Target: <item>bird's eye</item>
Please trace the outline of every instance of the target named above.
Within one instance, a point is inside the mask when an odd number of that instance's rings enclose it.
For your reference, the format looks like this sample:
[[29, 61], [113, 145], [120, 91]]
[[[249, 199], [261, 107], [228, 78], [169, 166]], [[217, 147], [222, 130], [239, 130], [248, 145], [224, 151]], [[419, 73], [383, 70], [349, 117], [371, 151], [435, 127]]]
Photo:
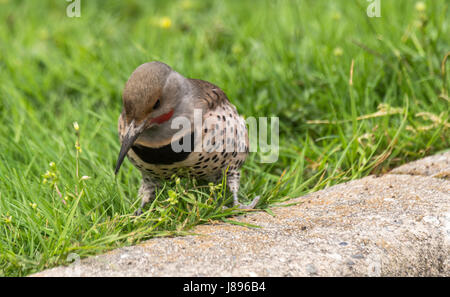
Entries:
[[158, 99], [155, 104], [154, 103], [153, 110], [154, 110], [160, 107], [160, 100]]

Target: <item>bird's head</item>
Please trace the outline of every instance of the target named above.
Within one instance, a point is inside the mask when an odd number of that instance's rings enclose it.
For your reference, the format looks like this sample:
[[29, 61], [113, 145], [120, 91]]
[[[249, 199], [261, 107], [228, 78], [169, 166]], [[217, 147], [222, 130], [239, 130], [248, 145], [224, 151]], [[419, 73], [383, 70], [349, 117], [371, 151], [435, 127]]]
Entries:
[[125, 85], [123, 92], [123, 104], [125, 120], [125, 133], [122, 140], [122, 144], [115, 170], [116, 175], [128, 152], [140, 135], [145, 131], [155, 126], [161, 125], [171, 120], [185, 93], [184, 82], [184, 78], [165, 64], [160, 62], [151, 62], [140, 65], [131, 75]]

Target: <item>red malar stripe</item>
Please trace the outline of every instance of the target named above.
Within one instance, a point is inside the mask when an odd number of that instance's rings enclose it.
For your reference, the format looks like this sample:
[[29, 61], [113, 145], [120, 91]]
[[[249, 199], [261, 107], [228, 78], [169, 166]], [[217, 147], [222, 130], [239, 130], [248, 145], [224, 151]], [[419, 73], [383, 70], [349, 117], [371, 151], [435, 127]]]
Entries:
[[167, 121], [173, 116], [174, 111], [173, 109], [167, 113], [150, 120], [151, 123], [155, 123], [159, 124], [163, 123]]

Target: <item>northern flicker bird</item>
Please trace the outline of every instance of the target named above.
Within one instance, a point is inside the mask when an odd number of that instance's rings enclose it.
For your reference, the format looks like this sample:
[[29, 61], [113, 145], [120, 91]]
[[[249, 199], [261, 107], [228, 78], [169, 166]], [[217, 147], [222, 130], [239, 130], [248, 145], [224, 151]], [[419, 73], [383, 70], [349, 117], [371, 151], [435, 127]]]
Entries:
[[139, 190], [139, 195], [142, 200], [140, 207], [135, 214], [139, 215], [146, 204], [154, 199], [156, 189], [162, 180], [168, 179], [175, 173], [184, 172], [201, 180], [218, 181], [226, 174], [227, 185], [233, 196], [233, 205], [243, 209], [253, 209], [259, 201], [258, 196], [248, 205], [239, 204], [238, 195], [240, 179], [240, 170], [249, 152], [248, 135], [244, 119], [240, 117], [234, 105], [232, 105], [223, 91], [213, 84], [202, 80], [185, 78], [166, 64], [155, 61], [141, 65], [132, 73], [123, 90], [123, 109], [118, 122], [119, 135], [121, 147], [115, 170], [116, 175], [126, 155], [142, 174], [142, 183]]

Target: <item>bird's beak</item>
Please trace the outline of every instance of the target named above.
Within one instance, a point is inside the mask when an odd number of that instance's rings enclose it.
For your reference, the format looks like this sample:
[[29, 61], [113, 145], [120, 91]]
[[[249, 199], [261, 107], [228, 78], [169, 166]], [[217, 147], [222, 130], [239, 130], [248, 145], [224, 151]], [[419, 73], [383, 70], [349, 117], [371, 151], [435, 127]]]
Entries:
[[123, 163], [125, 157], [130, 149], [133, 145], [136, 140], [143, 131], [145, 126], [145, 121], [143, 121], [143, 123], [138, 126], [136, 126], [134, 120], [130, 123], [130, 124], [127, 129], [128, 129], [124, 137], [123, 138], [121, 147], [116, 165], [115, 170], [115, 172], [116, 176], [118, 172], [122, 163]]

